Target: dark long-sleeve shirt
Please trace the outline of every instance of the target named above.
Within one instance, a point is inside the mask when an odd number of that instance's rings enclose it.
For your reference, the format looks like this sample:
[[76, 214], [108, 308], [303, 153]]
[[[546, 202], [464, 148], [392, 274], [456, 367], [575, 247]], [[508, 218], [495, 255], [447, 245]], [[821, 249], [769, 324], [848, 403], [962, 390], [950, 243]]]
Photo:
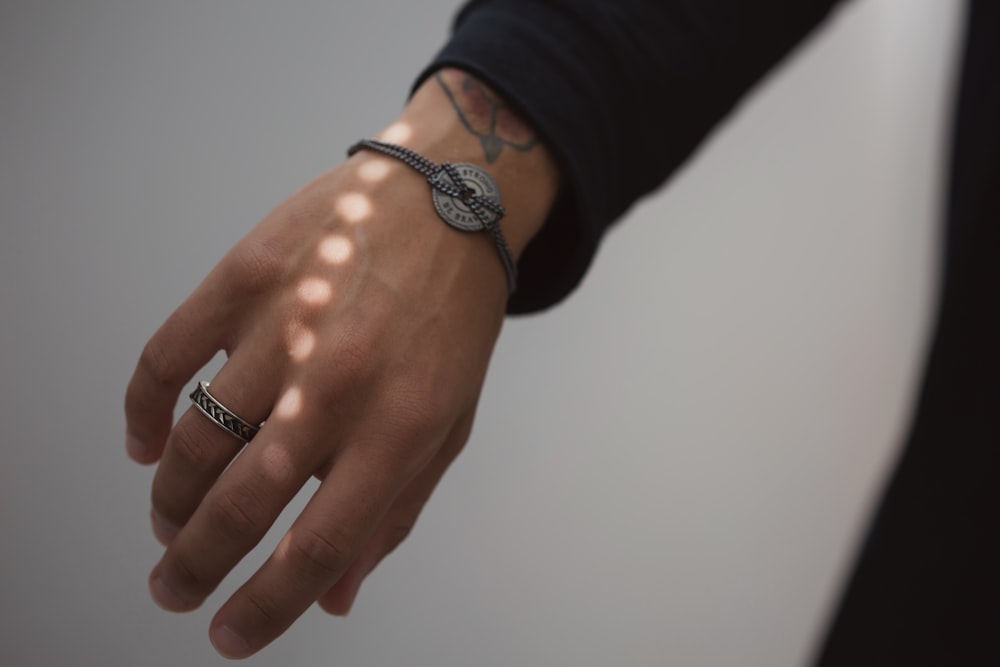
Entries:
[[828, 14], [836, 0], [613, 0], [473, 0], [458, 15], [453, 36], [423, 75], [449, 64], [467, 70], [488, 82], [532, 124], [556, 157], [568, 186], [542, 231], [525, 250], [520, 263], [520, 286], [509, 302], [510, 313], [540, 310], [565, 297], [583, 278], [603, 232], [641, 196], [659, 187], [684, 161], [741, 96]]

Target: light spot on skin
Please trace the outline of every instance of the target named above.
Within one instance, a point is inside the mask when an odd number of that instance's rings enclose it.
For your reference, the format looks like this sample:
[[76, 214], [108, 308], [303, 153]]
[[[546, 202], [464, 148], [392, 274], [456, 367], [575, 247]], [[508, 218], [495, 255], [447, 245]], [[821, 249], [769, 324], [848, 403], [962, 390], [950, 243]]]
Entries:
[[321, 278], [305, 278], [299, 285], [297, 289], [297, 294], [301, 301], [310, 306], [321, 306], [329, 303], [333, 295], [333, 290], [332, 286], [328, 281]]
[[358, 193], [348, 193], [339, 197], [335, 204], [335, 210], [337, 214], [347, 222], [353, 224], [361, 223], [371, 216], [373, 208], [371, 200], [366, 195]]
[[276, 484], [284, 484], [291, 480], [295, 473], [295, 467], [289, 454], [286, 447], [278, 443], [271, 443], [266, 446], [261, 455], [264, 467], [264, 473], [268, 479]]
[[337, 234], [331, 234], [322, 240], [319, 246], [319, 254], [322, 260], [331, 265], [340, 265], [348, 261], [352, 257], [354, 245], [347, 237]]
[[385, 179], [390, 174], [391, 164], [389, 160], [381, 157], [377, 157], [363, 163], [358, 169], [357, 174], [362, 181], [373, 184], [378, 183]]
[[291, 541], [291, 531], [288, 531], [282, 538], [276, 547], [273, 553], [274, 558], [279, 561], [286, 560], [289, 554]]
[[383, 141], [393, 143], [401, 143], [405, 142], [412, 136], [413, 132], [412, 128], [408, 123], [402, 122], [396, 122], [384, 130], [378, 137]]
[[303, 362], [307, 360], [315, 348], [316, 342], [316, 335], [312, 330], [299, 324], [293, 324], [288, 327], [286, 335], [288, 353], [291, 359], [297, 362]]
[[272, 413], [273, 418], [282, 419], [293, 419], [299, 415], [302, 409], [303, 397], [302, 390], [296, 386], [287, 389], [278, 401]]

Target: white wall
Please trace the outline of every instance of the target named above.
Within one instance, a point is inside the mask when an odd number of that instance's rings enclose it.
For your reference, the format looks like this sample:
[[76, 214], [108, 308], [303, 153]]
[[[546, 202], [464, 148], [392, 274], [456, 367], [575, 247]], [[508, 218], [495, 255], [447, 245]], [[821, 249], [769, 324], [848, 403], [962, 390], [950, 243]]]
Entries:
[[[551, 314], [509, 322], [495, 357], [473, 439], [437, 492], [410, 541], [367, 583], [350, 620], [336, 620], [314, 610], [248, 665], [653, 665], [769, 667], [803, 664], [825, 620], [859, 531], [904, 430], [934, 297], [936, 227], [950, 79], [961, 13], [956, 4], [925, 0], [867, 0], [851, 4], [760, 91], [668, 188], [636, 209], [608, 239], [583, 289]], [[208, 665], [222, 663], [206, 640], [210, 614], [274, 545], [269, 539], [199, 612], [179, 616], [160, 611], [147, 597], [144, 578], [160, 553], [147, 526], [149, 470], [132, 465], [123, 455], [122, 393], [141, 344], [236, 238], [294, 188], [339, 159], [345, 146], [393, 118], [414, 74], [443, 40], [453, 0], [411, 2], [53, 0], [0, 5], [0, 433], [0, 665]]]

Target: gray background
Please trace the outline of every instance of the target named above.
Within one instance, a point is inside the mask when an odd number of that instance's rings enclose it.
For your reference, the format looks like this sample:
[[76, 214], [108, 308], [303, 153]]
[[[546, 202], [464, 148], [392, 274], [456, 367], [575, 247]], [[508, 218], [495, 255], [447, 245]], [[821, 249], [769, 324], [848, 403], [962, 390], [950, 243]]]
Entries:
[[[335, 665], [801, 665], [823, 627], [856, 541], [905, 428], [933, 304], [941, 161], [960, 18], [959, 3], [924, 0], [871, 0], [850, 4], [755, 94], [669, 187], [637, 208], [607, 240], [582, 290], [545, 316], [508, 322], [495, 356], [471, 443], [442, 483], [409, 541], [370, 579], [348, 621], [314, 610], [248, 664]], [[207, 641], [207, 621], [221, 602], [274, 546], [272, 535], [195, 614], [161, 612], [148, 598], [144, 579], [160, 553], [147, 524], [149, 470], [130, 463], [123, 453], [122, 391], [143, 342], [233, 242], [286, 195], [337, 161], [350, 141], [375, 132], [394, 117], [414, 75], [444, 39], [453, 1], [413, 2], [76, 0], [1, 4], [0, 9], [0, 374], [0, 665], [209, 665], [221, 663]]]

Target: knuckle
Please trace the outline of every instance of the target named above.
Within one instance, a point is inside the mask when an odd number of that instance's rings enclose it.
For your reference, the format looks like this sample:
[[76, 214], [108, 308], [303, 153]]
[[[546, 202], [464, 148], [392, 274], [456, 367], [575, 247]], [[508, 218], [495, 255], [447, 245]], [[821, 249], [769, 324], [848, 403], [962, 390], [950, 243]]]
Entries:
[[400, 401], [400, 411], [407, 419], [415, 435], [422, 436], [427, 436], [429, 432], [436, 432], [452, 421], [452, 415], [454, 409], [447, 396], [433, 385], [420, 386], [418, 391]]
[[151, 504], [156, 513], [172, 526], [178, 529], [186, 525], [194, 509], [185, 506], [185, 502], [169, 492], [159, 478], [154, 478], [151, 494]]
[[175, 554], [169, 564], [171, 587], [193, 601], [209, 594], [213, 588], [198, 572], [197, 568], [182, 554]]
[[345, 534], [338, 530], [334, 530], [328, 535], [312, 529], [302, 529], [296, 533], [290, 541], [290, 558], [301, 573], [308, 579], [327, 579], [341, 572], [350, 560], [349, 540]]
[[397, 480], [409, 479], [423, 469], [439, 449], [451, 421], [444, 412], [440, 411], [432, 404], [420, 399], [410, 399], [393, 393], [387, 403], [383, 403], [382, 418], [378, 427], [367, 434], [366, 438], [358, 440], [357, 445], [365, 448], [367, 456], [378, 461], [379, 467], [384, 473]]
[[335, 405], [343, 401], [345, 394], [356, 392], [367, 385], [377, 372], [377, 348], [371, 340], [354, 334], [346, 334], [338, 343], [332, 355], [333, 362], [331, 366], [321, 365], [314, 368], [311, 394], [319, 406]]
[[238, 287], [249, 292], [259, 292], [272, 286], [279, 281], [285, 270], [285, 262], [281, 254], [273, 245], [263, 240], [247, 240], [242, 243], [233, 257], [233, 262], [231, 266], [232, 275]]
[[218, 447], [203, 429], [189, 424], [185, 425], [181, 424], [176, 427], [171, 434], [168, 445], [180, 460], [185, 468], [196, 473], [204, 474], [214, 472], [218, 464], [217, 457]]
[[176, 380], [176, 373], [175, 366], [167, 352], [166, 346], [155, 337], [146, 343], [139, 357], [138, 365], [146, 379], [161, 387], [173, 386]]
[[220, 493], [208, 503], [207, 508], [212, 525], [227, 537], [234, 538], [256, 537], [266, 529], [266, 512], [259, 496], [247, 486], [241, 484]]
[[453, 407], [444, 394], [429, 384], [419, 381], [415, 386], [405, 387], [392, 394], [391, 427], [400, 434], [402, 441], [417, 442], [432, 440], [452, 422]]
[[337, 350], [337, 357], [338, 375], [348, 381], [360, 381], [367, 377], [371, 372], [377, 358], [377, 348], [374, 335], [363, 331], [354, 331], [344, 336], [341, 340]]
[[249, 605], [266, 625], [273, 623], [282, 617], [282, 610], [281, 606], [276, 598], [262, 591], [252, 590], [247, 590], [245, 594], [246, 600]]

